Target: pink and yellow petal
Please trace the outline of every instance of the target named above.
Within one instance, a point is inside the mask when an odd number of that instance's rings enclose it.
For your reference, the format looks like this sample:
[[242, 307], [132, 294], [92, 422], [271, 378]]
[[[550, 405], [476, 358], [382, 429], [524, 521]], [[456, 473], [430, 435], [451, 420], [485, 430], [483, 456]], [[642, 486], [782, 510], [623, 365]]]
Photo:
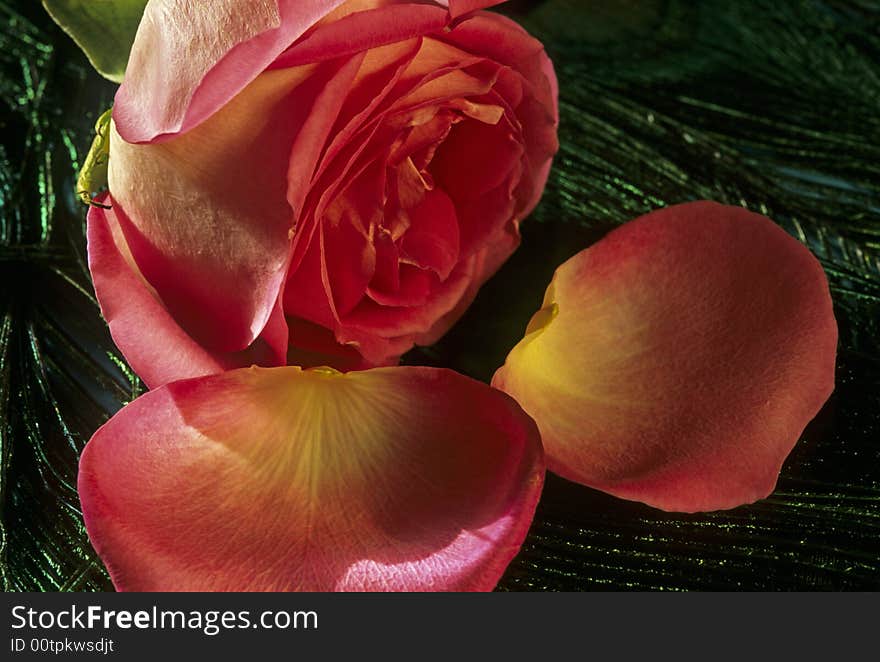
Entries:
[[148, 393], [126, 407], [96, 433], [81, 458], [79, 488], [87, 529], [118, 590], [232, 590], [245, 591], [316, 590], [487, 590], [492, 589], [524, 539], [541, 489], [544, 465], [537, 429], [511, 398], [489, 387], [449, 371], [424, 368], [384, 368], [342, 375], [328, 369], [304, 371], [293, 368], [245, 369], [176, 383]]
[[492, 384], [512, 395], [539, 423], [550, 469], [565, 477], [624, 498], [641, 501], [666, 510], [697, 511], [730, 508], [765, 497], [774, 489], [781, 465], [804, 429], [833, 391], [837, 330], [827, 283], [822, 267], [806, 248], [765, 217], [734, 207], [698, 202], [663, 209], [630, 222], [559, 267], [543, 304], [523, 338], [496, 374]]

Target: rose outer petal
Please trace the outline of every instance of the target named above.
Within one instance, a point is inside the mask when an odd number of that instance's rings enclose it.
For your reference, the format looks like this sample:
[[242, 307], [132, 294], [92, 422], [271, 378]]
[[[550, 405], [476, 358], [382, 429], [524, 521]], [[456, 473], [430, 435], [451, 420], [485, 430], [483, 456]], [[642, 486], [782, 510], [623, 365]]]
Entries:
[[78, 486], [90, 538], [119, 590], [221, 590], [254, 591], [307, 590], [488, 590], [493, 588], [524, 539], [542, 487], [544, 466], [537, 428], [512, 399], [490, 387], [447, 370], [424, 368], [384, 368], [342, 375], [326, 368], [310, 371], [287, 367], [268, 369], [253, 368], [174, 383], [148, 393], [127, 406], [98, 431], [82, 453]]
[[427, 5], [403, 2], [399, 4], [382, 4], [377, 7], [367, 7], [321, 25], [293, 45], [276, 59], [271, 68], [298, 66], [349, 55], [442, 30], [449, 22], [448, 12], [440, 8]]
[[128, 143], [150, 142], [190, 130], [212, 115], [259, 75], [287, 48], [318, 21], [342, 4], [345, 0], [249, 0], [245, 12], [239, 0], [151, 0], [146, 7], [130, 55], [125, 79], [116, 96], [113, 115], [119, 133]]
[[[114, 210], [94, 206], [89, 209], [87, 230], [89, 267], [98, 301], [113, 338], [128, 362], [148, 387], [153, 388], [177, 379], [200, 376], [255, 364], [266, 366], [286, 364], [287, 331], [281, 306], [276, 304], [275, 311], [258, 339], [244, 351], [227, 353], [211, 352], [199, 344], [180, 327], [133, 264], [132, 256], [123, 254], [125, 245]], [[106, 194], [98, 199], [103, 205], [111, 201]]]
[[626, 224], [558, 268], [542, 307], [492, 383], [510, 394], [537, 420], [548, 457], [548, 467], [562, 476], [616, 495], [667, 510], [690, 512], [730, 508], [765, 497], [774, 489], [780, 467], [807, 423], [814, 417], [833, 389], [837, 332], [828, 285], [822, 267], [806, 248], [765, 217], [744, 210], [708, 202], [697, 202], [659, 210]]
[[111, 130], [108, 178], [113, 204], [128, 246], [139, 269], [177, 321], [201, 344], [213, 351], [231, 352], [246, 349], [263, 330], [276, 303], [286, 272], [295, 213], [287, 201], [287, 173], [293, 142], [291, 115], [297, 90], [311, 79], [309, 69], [266, 72], [233, 100], [198, 128], [160, 144], [132, 145]]

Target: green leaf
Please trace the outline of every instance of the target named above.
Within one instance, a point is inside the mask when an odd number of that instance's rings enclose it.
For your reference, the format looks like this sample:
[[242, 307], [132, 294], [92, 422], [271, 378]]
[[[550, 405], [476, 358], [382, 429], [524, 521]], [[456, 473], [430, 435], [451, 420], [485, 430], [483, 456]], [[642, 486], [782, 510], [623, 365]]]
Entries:
[[148, 0], [43, 0], [43, 5], [52, 17], [74, 40], [86, 54], [94, 67], [103, 76], [119, 84], [123, 79], [131, 47], [146, 4]]

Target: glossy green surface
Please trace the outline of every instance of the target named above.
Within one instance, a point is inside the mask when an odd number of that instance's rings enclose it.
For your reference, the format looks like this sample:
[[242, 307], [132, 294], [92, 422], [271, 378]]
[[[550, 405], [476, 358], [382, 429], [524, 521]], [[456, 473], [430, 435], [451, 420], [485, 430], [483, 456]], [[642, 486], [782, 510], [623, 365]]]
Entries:
[[[506, 590], [685, 589], [880, 589], [880, 127], [880, 2], [873, 0], [774, 1], [548, 0], [510, 2], [507, 10], [544, 41], [557, 65], [561, 91], [561, 149], [542, 205], [523, 227], [524, 245], [482, 292], [461, 323], [434, 347], [412, 352], [406, 362], [448, 366], [487, 381], [521, 335], [557, 265], [620, 223], [661, 205], [702, 198], [743, 205], [771, 216], [818, 254], [829, 275], [841, 332], [837, 390], [786, 463], [777, 491], [764, 502], [723, 513], [673, 516], [550, 477], [528, 540], [499, 587]], [[75, 199], [75, 174], [89, 146], [95, 119], [112, 101], [113, 86], [100, 79], [74, 45], [33, 2], [0, 0], [0, 50], [3, 142], [0, 154], [0, 446], [2, 466], [2, 581], [7, 590], [93, 590], [111, 587], [83, 532], [75, 489], [76, 459], [86, 440], [107, 417], [142, 388], [120, 359], [99, 316], [85, 267], [83, 209]]]

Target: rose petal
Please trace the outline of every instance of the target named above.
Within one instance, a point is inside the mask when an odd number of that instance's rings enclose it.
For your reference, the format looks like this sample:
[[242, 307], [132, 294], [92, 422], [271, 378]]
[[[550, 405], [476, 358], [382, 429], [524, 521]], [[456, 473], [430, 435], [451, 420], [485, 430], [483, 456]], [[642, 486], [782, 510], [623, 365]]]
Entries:
[[338, 342], [344, 345], [356, 348], [363, 358], [364, 365], [377, 366], [397, 365], [400, 361], [400, 357], [412, 348], [414, 344], [414, 335], [404, 333], [400, 335], [389, 334], [384, 336], [371, 331], [365, 331], [352, 327], [338, 327], [335, 332], [335, 336]]
[[[430, 327], [431, 323], [451, 311], [459, 303], [474, 275], [475, 256], [463, 262], [459, 262], [449, 278], [436, 286], [429, 301], [423, 306], [404, 306], [398, 307], [379, 305], [368, 298], [363, 300], [357, 307], [342, 320], [343, 326], [348, 330], [356, 329], [368, 333], [373, 333], [390, 337], [421, 333]], [[337, 335], [340, 341], [345, 342], [356, 337], [340, 331]]]
[[[292, 145], [287, 175], [288, 187], [287, 198], [290, 205], [298, 214], [298, 223], [302, 220], [304, 203], [311, 187], [316, 168], [320, 162], [320, 156], [325, 147], [332, 128], [343, 105], [348, 91], [354, 83], [358, 71], [364, 59], [364, 54], [358, 54], [346, 60], [336, 67], [329, 63], [330, 74], [318, 81], [319, 86], [306, 91], [302, 98], [314, 100], [310, 103], [300, 104], [292, 110], [301, 116], [292, 120], [301, 122], [301, 126]], [[298, 224], [297, 233], [294, 242], [300, 241], [301, 225]]]
[[[98, 300], [114, 341], [121, 350], [127, 361], [148, 387], [154, 388], [175, 380], [212, 374], [225, 370], [253, 365], [274, 366], [284, 365], [287, 348], [287, 331], [280, 305], [276, 305], [275, 312], [260, 337], [246, 350], [233, 353], [209, 352], [184, 331], [161, 303], [150, 286], [138, 272], [127, 249], [113, 209], [91, 207], [88, 216], [88, 244], [89, 266]], [[97, 200], [102, 203], [110, 202], [106, 194]]]
[[358, 11], [322, 25], [281, 54], [273, 64], [272, 68], [290, 67], [327, 60], [364, 51], [442, 30], [449, 22], [448, 14], [438, 7], [404, 3]]
[[[522, 215], [528, 215], [537, 204], [549, 174], [552, 158], [558, 148], [557, 130], [558, 120], [558, 84], [553, 65], [540, 42], [531, 36], [516, 22], [502, 15], [490, 12], [481, 12], [462, 20], [453, 30], [437, 37], [466, 51], [479, 53], [513, 69], [521, 76], [528, 92], [516, 106], [515, 113], [522, 125], [527, 129], [524, 133], [525, 147], [532, 174], [530, 178], [522, 180], [525, 190], [522, 195], [523, 204]], [[509, 86], [511, 82], [503, 74], [498, 81]]]
[[[547, 60], [542, 43], [533, 37], [518, 23], [500, 14], [488, 12], [481, 12], [457, 23], [454, 29], [435, 37], [468, 52], [474, 52], [521, 72], [529, 83], [537, 86], [538, 90], [546, 90], [546, 98], [548, 102], [552, 101], [552, 92], [556, 90], [556, 82], [552, 66], [547, 67]], [[549, 102], [548, 110], [553, 107]]]
[[461, 247], [464, 254], [485, 248], [487, 244], [498, 240], [499, 233], [512, 227], [517, 228], [519, 224], [517, 201], [511, 195], [508, 181], [495, 188], [485, 192], [482, 196], [462, 203], [457, 208], [461, 229]]
[[[391, 108], [398, 110], [401, 117], [410, 118], [403, 99], [409, 99], [412, 91], [482, 60], [449, 46], [427, 38], [414, 43], [419, 49], [403, 48], [384, 71], [385, 78], [373, 92], [378, 92], [368, 106], [348, 121], [343, 129], [333, 138], [322, 159], [318, 172], [312, 180], [314, 190], [320, 192], [310, 213], [316, 218], [321, 218], [327, 208], [337, 196], [340, 188], [356, 179], [355, 173], [362, 171], [383, 157], [388, 147], [394, 139], [394, 135], [382, 130]], [[312, 236], [308, 231], [299, 231], [294, 239], [294, 256], [291, 267], [296, 267]], [[462, 79], [476, 95], [491, 88], [491, 81], [478, 81], [472, 76], [460, 72]], [[384, 69], [373, 62], [369, 69], [369, 79]], [[438, 99], [421, 99], [422, 105], [436, 104]], [[351, 83], [362, 89], [365, 81]], [[368, 65], [371, 58], [364, 58], [364, 64]], [[291, 177], [292, 186], [296, 178]], [[300, 207], [292, 202], [295, 209]]]
[[[431, 78], [417, 87], [407, 95], [403, 95], [391, 104], [390, 109], [394, 111], [401, 111], [405, 116], [411, 114], [413, 110], [421, 108], [441, 105], [448, 102], [457, 102], [464, 98], [478, 96], [486, 93], [493, 87], [495, 72], [490, 76], [484, 75], [490, 67], [487, 65], [476, 71], [468, 71], [461, 69], [453, 69]], [[432, 43], [427, 38], [424, 43]]]
[[[455, 126], [446, 140], [437, 150], [432, 167], [437, 184], [453, 199], [461, 221], [461, 248], [468, 253], [479, 248], [503, 226], [519, 219], [514, 216], [516, 211], [511, 189], [511, 181], [517, 183], [521, 170], [522, 146], [501, 128], [474, 121], [464, 121]], [[474, 144], [481, 147], [479, 160], [474, 159]]]
[[435, 0], [440, 4], [444, 6], [448, 6], [450, 15], [453, 19], [468, 13], [496, 5], [501, 4], [507, 0]]
[[454, 207], [448, 195], [440, 190], [436, 189], [427, 193], [422, 203], [410, 213], [413, 222], [404, 235], [402, 241], [402, 250], [406, 257], [420, 267], [432, 269], [442, 280], [448, 278], [459, 257], [459, 225]]
[[370, 285], [373, 290], [395, 292], [400, 288], [400, 257], [398, 249], [388, 231], [379, 228], [374, 234], [373, 241], [376, 251], [376, 268], [375, 275]]
[[131, 591], [194, 590], [277, 591], [288, 590], [488, 590], [493, 588], [525, 537], [542, 485], [544, 463], [535, 423], [506, 395], [451, 371], [425, 368], [387, 368], [341, 374], [328, 369], [308, 371], [291, 368], [241, 370], [172, 384], [150, 392], [127, 406], [97, 432], [82, 454], [78, 486], [88, 533], [118, 589]]
[[139, 269], [186, 331], [212, 351], [236, 351], [247, 347], [266, 325], [286, 271], [294, 213], [287, 201], [287, 172], [293, 140], [289, 109], [295, 103], [290, 94], [310, 78], [310, 70], [300, 69], [264, 73], [234, 100], [198, 128], [161, 144], [131, 145], [112, 131], [108, 183], [125, 237]]
[[290, 316], [300, 317], [318, 325], [329, 327], [334, 326], [335, 316], [331, 304], [332, 297], [323, 260], [320, 233], [315, 233], [319, 236], [309, 244], [301, 262], [300, 268], [290, 274], [284, 289], [283, 304], [285, 312]]
[[[377, 109], [400, 84], [401, 77], [423, 48], [423, 40], [415, 39], [379, 48], [363, 54], [359, 69], [348, 85], [343, 96], [344, 106], [338, 112], [337, 130], [331, 136], [328, 132], [324, 137], [329, 144], [322, 145], [326, 150], [321, 160], [320, 169], [315, 175], [316, 179], [325, 176], [327, 170], [333, 170], [332, 166], [341, 152], [345, 152], [346, 158], [338, 159], [347, 162], [361, 152], [366, 146], [366, 141], [359, 145], [352, 145], [353, 139], [369, 123], [375, 127], [376, 121], [370, 119]], [[339, 182], [339, 178], [331, 175], [329, 180]], [[325, 177], [323, 183], [325, 187], [329, 183]]]
[[451, 108], [429, 108], [417, 113], [411, 121], [412, 125], [403, 141], [398, 143], [390, 160], [395, 163], [402, 163], [407, 157], [420, 174], [425, 171], [432, 161], [437, 148], [446, 138], [454, 125], [462, 120]]
[[130, 143], [148, 142], [190, 130], [215, 113], [259, 75], [291, 44], [322, 18], [339, 6], [345, 0], [250, 0], [244, 12], [238, 0], [151, 0], [146, 7], [129, 59], [125, 80], [117, 94], [114, 106], [114, 119], [121, 136]]
[[321, 234], [320, 240], [327, 286], [337, 318], [353, 309], [365, 294], [367, 287], [376, 270], [377, 254], [372, 241], [360, 231], [356, 224], [345, 218], [340, 223], [333, 225], [326, 223], [322, 224], [319, 230]]
[[545, 299], [545, 304], [492, 382], [515, 397], [538, 422], [547, 451], [549, 467], [560, 475], [619, 496], [668, 510], [695, 511], [730, 508], [762, 498], [773, 491], [781, 465], [802, 432], [833, 390], [837, 330], [824, 271], [807, 249], [768, 219], [738, 207], [698, 202], [662, 209], [627, 224], [559, 267]]
[[372, 298], [366, 299], [336, 328], [335, 335], [340, 343], [355, 346], [367, 362], [376, 365], [386, 365], [398, 362], [400, 356], [411, 349], [416, 344], [432, 344], [439, 336], [427, 343], [422, 339], [437, 331], [439, 320], [445, 320], [454, 311], [458, 311], [459, 304], [470, 292], [476, 261], [473, 257], [458, 266], [449, 279], [434, 288], [429, 302], [424, 306], [405, 306], [399, 307], [379, 305]]
[[435, 289], [439, 286], [440, 282], [436, 274], [427, 270], [407, 264], [399, 264], [399, 287], [394, 291], [384, 291], [371, 287], [367, 292], [368, 296], [375, 302], [383, 306], [402, 307], [420, 306], [425, 305]]

